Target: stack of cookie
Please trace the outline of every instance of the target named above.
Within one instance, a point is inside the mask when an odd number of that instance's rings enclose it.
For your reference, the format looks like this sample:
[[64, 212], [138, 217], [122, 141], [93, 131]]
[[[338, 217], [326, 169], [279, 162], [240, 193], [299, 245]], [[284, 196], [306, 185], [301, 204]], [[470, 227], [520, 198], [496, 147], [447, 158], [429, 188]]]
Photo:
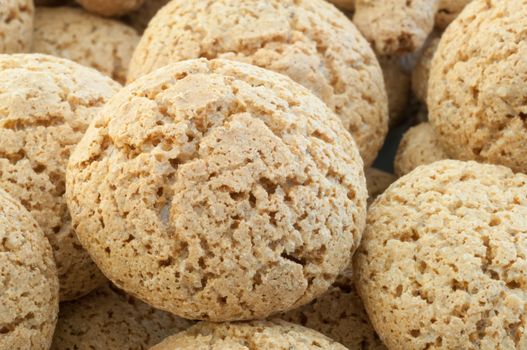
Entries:
[[[527, 60], [527, 4], [522, 0], [425, 1], [325, 0], [90, 0], [60, 1], [7, 0], [0, 3], [0, 252], [0, 349], [167, 349], [527, 349], [527, 98]], [[396, 151], [382, 145], [427, 113], [430, 119], [408, 130], [399, 145], [392, 170], [381, 161]]]

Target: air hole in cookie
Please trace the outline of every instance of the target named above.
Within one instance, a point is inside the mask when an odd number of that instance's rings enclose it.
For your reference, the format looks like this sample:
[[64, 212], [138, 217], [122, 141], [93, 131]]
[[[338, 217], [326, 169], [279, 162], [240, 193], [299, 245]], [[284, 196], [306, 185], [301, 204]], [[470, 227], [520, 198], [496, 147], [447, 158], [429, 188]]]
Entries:
[[508, 288], [513, 289], [518, 289], [522, 286], [521, 285], [519, 282], [515, 281], [511, 281], [506, 284]]
[[61, 226], [56, 226], [52, 228], [53, 232], [56, 234], [58, 234], [60, 232]]
[[172, 263], [172, 259], [171, 257], [167, 257], [169, 258], [158, 261], [159, 268], [160, 267], [166, 267], [171, 265]]
[[37, 174], [41, 173], [46, 170], [46, 166], [42, 164], [37, 164], [33, 169]]
[[172, 158], [174, 159], [169, 159], [169, 162], [171, 166], [174, 170], [177, 170], [179, 166], [180, 162], [177, 158]]
[[230, 192], [229, 194], [232, 200], [233, 199], [235, 201], [239, 201], [244, 199], [245, 197], [245, 193], [243, 192]]
[[273, 226], [277, 226], [277, 222], [276, 217], [277, 212], [275, 211], [273, 211], [269, 213], [270, 222]]
[[415, 338], [419, 337], [421, 334], [420, 330], [416, 329], [410, 331], [410, 335]]
[[401, 296], [403, 291], [403, 287], [402, 285], [398, 285], [395, 291], [395, 295], [396, 297], [400, 297]]
[[274, 194], [276, 190], [277, 186], [278, 185], [274, 183], [270, 180], [264, 177], [260, 178], [259, 182], [266, 191], [268, 195]]
[[107, 248], [106, 246], [105, 251], [108, 255], [111, 253], [111, 249], [108, 247]]
[[281, 255], [281, 257], [294, 263], [297, 264], [304, 266], [306, 263], [307, 262], [303, 259], [300, 259], [292, 255], [288, 254], [285, 252], [284, 251]]
[[256, 199], [254, 195], [252, 194], [254, 193], [250, 193], [249, 198], [249, 202], [252, 208], [255, 208], [256, 206]]
[[127, 239], [123, 242], [128, 243], [129, 243], [135, 239], [136, 238], [132, 235], [129, 235]]
[[490, 221], [488, 225], [492, 227], [497, 226], [501, 224], [501, 219], [498, 217], [493, 216]]
[[521, 121], [527, 121], [527, 113], [520, 112], [519, 114], [519, 118], [523, 120]]

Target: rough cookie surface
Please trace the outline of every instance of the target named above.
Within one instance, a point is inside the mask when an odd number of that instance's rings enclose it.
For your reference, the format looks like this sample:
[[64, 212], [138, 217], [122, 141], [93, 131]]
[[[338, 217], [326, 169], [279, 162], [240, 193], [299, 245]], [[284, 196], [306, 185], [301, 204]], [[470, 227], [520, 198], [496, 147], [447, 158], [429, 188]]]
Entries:
[[440, 34], [434, 32], [429, 39], [424, 48], [412, 72], [411, 82], [412, 90], [419, 101], [420, 101], [426, 105], [428, 89], [428, 84], [432, 60], [440, 41]]
[[436, 15], [435, 21], [436, 27], [443, 30], [457, 17], [467, 4], [473, 0], [439, 0], [439, 6], [438, 11]]
[[143, 33], [150, 21], [161, 8], [167, 4], [171, 0], [147, 0], [139, 9], [127, 15], [126, 19], [129, 24], [136, 29], [139, 33]]
[[436, 13], [439, 0], [415, 0], [411, 1], [405, 0], [357, 0], [355, 6], [355, 13], [353, 21], [379, 54], [386, 55], [408, 53], [417, 51], [423, 44], [434, 26], [434, 19]]
[[389, 173], [375, 168], [367, 168], [365, 173], [367, 184], [368, 194], [369, 192], [368, 204], [370, 204], [392, 184], [397, 178], [394, 174]]
[[15, 200], [0, 188], [0, 340], [0, 349], [28, 349], [45, 350], [49, 348], [57, 319], [58, 307], [58, 294], [59, 288], [56, 270], [50, 245], [38, 225], [27, 211]]
[[130, 12], [139, 8], [146, 0], [75, 0], [87, 10], [93, 13], [103, 16], [120, 16]]
[[106, 75], [121, 83], [125, 83], [129, 63], [134, 50], [139, 40], [139, 36], [134, 29], [115, 20], [101, 18], [90, 14], [80, 9], [66, 7], [52, 8], [37, 8], [35, 19], [35, 27], [33, 43], [33, 52], [48, 54], [69, 59], [76, 62], [96, 69]]
[[38, 54], [18, 54], [16, 55], [0, 55], [0, 149], [0, 186], [20, 201], [37, 221], [49, 240], [53, 248], [61, 285], [61, 300], [72, 299], [88, 292], [102, 281], [102, 276], [78, 241], [72, 228], [69, 212], [63, 195], [65, 191], [65, 170], [70, 153], [81, 138], [89, 123], [100, 108], [120, 87], [117, 83], [93, 70], [64, 59]]
[[521, 0], [498, 1], [475, 0], [470, 3], [461, 14], [447, 29], [443, 35], [432, 63], [428, 100], [430, 119], [435, 128], [437, 136], [447, 152], [455, 158], [465, 160], [469, 159], [508, 166], [516, 171], [527, 172], [527, 105], [525, 97], [527, 93], [527, 59], [527, 3]]
[[404, 113], [407, 106], [410, 89], [410, 76], [403, 69], [400, 58], [395, 56], [391, 57], [386, 56], [382, 57], [378, 57], [383, 73], [388, 100], [389, 110], [389, 124], [392, 126], [398, 124], [404, 117]]
[[427, 121], [409, 129], [404, 135], [398, 147], [394, 164], [394, 169], [397, 176], [400, 177], [409, 173], [419, 166], [450, 158], [443, 149], [436, 136], [433, 128]]
[[34, 9], [33, 0], [2, 0], [0, 3], [0, 53], [13, 53], [26, 52], [30, 50], [33, 31]]
[[127, 86], [107, 104], [72, 156], [68, 168], [68, 201], [80, 240], [107, 276], [119, 286], [156, 307], [189, 319], [232, 320], [260, 318], [305, 304], [326, 290], [347, 264], [360, 239], [364, 221], [367, 194], [361, 160], [353, 140], [334, 113], [306, 89], [284, 76], [236, 61], [199, 59], [182, 62], [156, 71]]
[[109, 349], [129, 350], [148, 349], [167, 337], [190, 327], [192, 322], [153, 308], [128, 295], [108, 283], [83, 298], [62, 304], [51, 350], [59, 350], [74, 349], [78, 350]]
[[167, 339], [150, 350], [249, 350], [253, 349], [270, 350], [285, 349], [312, 350], [320, 349], [333, 350], [346, 350], [344, 346], [311, 329], [279, 320], [273, 321], [255, 321], [244, 323], [226, 323], [218, 324], [203, 322], [194, 326], [189, 329]]
[[372, 49], [348, 18], [333, 6], [322, 0], [267, 0], [263, 1], [245, 0], [206, 0], [200, 1], [174, 0], [157, 13], [145, 32], [135, 52], [130, 65], [129, 81], [172, 62], [201, 57], [210, 58], [224, 58], [242, 61], [284, 74], [311, 90], [339, 115], [345, 126], [355, 138], [367, 167], [372, 163], [384, 141], [388, 125], [388, 104], [381, 70]]
[[356, 285], [375, 328], [389, 349], [527, 349], [526, 319], [527, 313], [527, 175], [513, 172], [506, 167], [451, 160], [445, 160], [418, 168], [392, 185], [369, 209], [367, 227], [355, 263], [358, 279]]

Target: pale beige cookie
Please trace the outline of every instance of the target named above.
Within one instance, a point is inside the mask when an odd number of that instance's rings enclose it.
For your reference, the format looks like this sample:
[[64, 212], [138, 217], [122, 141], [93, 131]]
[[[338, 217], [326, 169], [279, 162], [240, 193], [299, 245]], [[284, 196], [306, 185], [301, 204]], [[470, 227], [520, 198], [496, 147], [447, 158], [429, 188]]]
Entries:
[[58, 308], [58, 294], [59, 288], [56, 269], [53, 259], [52, 251], [48, 241], [35, 221], [19, 202], [0, 189], [0, 349], [17, 349], [48, 350], [50, 345], [57, 318]]
[[397, 124], [404, 119], [404, 113], [407, 107], [410, 90], [410, 76], [404, 70], [401, 63], [401, 59], [395, 56], [391, 57], [384, 56], [386, 57], [379, 57], [379, 60], [383, 73], [388, 100], [389, 110], [389, 124], [392, 126]]
[[80, 350], [107, 349], [126, 350], [147, 349], [163, 340], [167, 337], [190, 327], [192, 322], [153, 308], [132, 297], [127, 295], [109, 283], [106, 284], [84, 297], [75, 301], [62, 303], [59, 318], [52, 345], [51, 350], [67, 350], [71, 349]]
[[214, 58], [218, 57], [242, 61], [284, 74], [311, 90], [339, 115], [345, 126], [352, 134], [357, 142], [366, 167], [372, 163], [384, 141], [388, 125], [388, 104], [383, 82], [382, 72], [371, 48], [348, 18], [333, 6], [322, 0], [271, 0], [262, 2], [254, 0], [205, 0], [199, 1], [173, 0], [158, 12], [151, 22], [135, 52], [131, 62], [128, 81], [132, 81], [143, 75], [169, 63], [199, 57]]
[[349, 11], [353, 11], [355, 7], [355, 0], [327, 0], [342, 9]]
[[218, 321], [261, 318], [305, 304], [324, 292], [347, 264], [360, 239], [364, 221], [367, 196], [362, 161], [352, 137], [343, 127], [338, 117], [306, 89], [282, 75], [236, 61], [200, 59], [181, 62], [158, 70], [127, 86], [109, 102], [89, 129], [70, 160], [67, 178], [68, 200], [80, 240], [106, 275], [122, 288], [152, 305], [186, 318]]
[[355, 6], [355, 13], [353, 20], [359, 29], [377, 52], [382, 55], [409, 53], [417, 51], [424, 43], [434, 26], [434, 18], [437, 10], [438, 0], [415, 0], [411, 1], [405, 0], [357, 0]]
[[443, 149], [436, 136], [433, 128], [427, 121], [409, 129], [404, 135], [398, 147], [394, 164], [395, 174], [400, 177], [409, 173], [419, 166], [450, 158]]
[[411, 82], [412, 90], [414, 94], [420, 102], [426, 104], [430, 71], [432, 60], [440, 41], [440, 34], [434, 32], [429, 39], [424, 48], [412, 72]]
[[120, 87], [117, 83], [95, 71], [70, 61], [50, 56], [35, 54], [19, 54], [15, 55], [0, 55], [0, 157], [0, 186], [17, 198], [31, 213], [39, 224], [50, 241], [53, 248], [61, 285], [61, 299], [65, 300], [79, 297], [97, 286], [102, 280], [102, 276], [94, 264], [79, 243], [72, 227], [69, 212], [63, 195], [65, 191], [65, 169], [70, 153], [81, 138], [89, 123], [109, 97], [113, 95]]
[[469, 3], [473, 0], [439, 0], [439, 6], [438, 11], [435, 18], [435, 24], [437, 28], [443, 30], [455, 19], [468, 3]]
[[125, 82], [130, 59], [139, 40], [139, 36], [134, 29], [116, 20], [101, 18], [79, 9], [67, 7], [51, 8], [42, 7], [37, 9], [35, 17], [35, 25], [33, 45], [33, 52], [48, 54], [69, 59], [76, 62], [96, 69], [106, 75], [121, 83]]
[[135, 10], [139, 8], [146, 0], [75, 0], [88, 11], [103, 16], [120, 16]]
[[527, 175], [513, 172], [506, 167], [469, 162], [445, 160], [418, 168], [396, 182], [369, 208], [367, 228], [356, 256], [355, 266], [358, 278], [356, 285], [375, 328], [389, 349], [464, 349], [471, 350], [488, 349], [527, 350], [527, 333], [525, 329], [527, 308]]
[[142, 6], [138, 9], [130, 13], [126, 18], [128, 23], [133, 27], [140, 33], [143, 33], [150, 21], [161, 8], [167, 4], [171, 0], [146, 0]]
[[367, 169], [366, 169], [365, 173], [367, 184], [368, 191], [369, 195], [368, 204], [370, 204], [392, 184], [397, 178], [395, 175], [372, 167]]
[[0, 0], [0, 54], [5, 53], [12, 53], [27, 52], [30, 50], [33, 32], [34, 10], [33, 0]]
[[196, 325], [167, 339], [150, 350], [250, 350], [254, 349], [263, 350], [289, 349], [308, 350], [346, 350], [344, 346], [311, 329], [279, 320], [272, 321], [255, 321], [243, 323], [222, 323], [218, 324], [203, 322]]
[[527, 172], [527, 104], [526, 100], [527, 92], [527, 44], [527, 3], [521, 0], [496, 1], [474, 0], [470, 3], [461, 14], [447, 29], [443, 35], [432, 63], [428, 94], [429, 117], [438, 137], [448, 154], [457, 159], [469, 159], [508, 166], [516, 171]]

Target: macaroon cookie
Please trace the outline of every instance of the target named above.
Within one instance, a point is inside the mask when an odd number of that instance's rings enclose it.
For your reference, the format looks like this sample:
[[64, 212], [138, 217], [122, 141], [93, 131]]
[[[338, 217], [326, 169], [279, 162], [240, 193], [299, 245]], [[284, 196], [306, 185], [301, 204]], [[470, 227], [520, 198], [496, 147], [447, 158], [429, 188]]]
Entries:
[[0, 349], [29, 349], [44, 350], [49, 349], [58, 314], [59, 286], [56, 269], [50, 244], [36, 222], [22, 205], [0, 188], [0, 283], [1, 287], [0, 298]]
[[129, 63], [134, 50], [139, 40], [139, 36], [134, 29], [116, 20], [102, 18], [91, 14], [78, 8], [64, 7], [51, 8], [47, 7], [40, 7], [36, 9], [33, 45], [33, 52], [47, 54], [68, 59], [93, 68], [121, 83], [125, 83]]
[[216, 350], [285, 349], [296, 349], [315, 350], [319, 349], [336, 350], [346, 350], [344, 346], [313, 330], [283, 321], [277, 320], [273, 321], [255, 321], [244, 323], [219, 323], [219, 324], [203, 322], [196, 325], [167, 339], [150, 350]]
[[202, 57], [209, 58], [225, 58], [248, 63], [286, 75], [309, 89], [326, 103], [340, 118], [357, 142], [366, 167], [373, 162], [384, 141], [388, 128], [388, 104], [381, 70], [371, 47], [347, 17], [332, 5], [323, 0], [205, 0], [201, 1], [173, 0], [159, 11], [149, 24], [133, 56], [127, 80], [131, 81], [158, 68], [174, 62]]
[[397, 181], [369, 207], [367, 227], [355, 260], [356, 285], [372, 322], [380, 337], [389, 349], [509, 349], [518, 350], [527, 348], [527, 334], [524, 321], [527, 315], [527, 175], [514, 172], [506, 167], [472, 162], [444, 160], [418, 168]]
[[88, 11], [94, 13], [98, 15], [109, 17], [114, 16], [121, 16], [134, 10], [138, 9], [146, 0], [75, 0]]
[[0, 150], [0, 186], [21, 202], [36, 220], [49, 240], [53, 249], [59, 276], [62, 300], [73, 299], [87, 293], [103, 281], [102, 275], [78, 241], [71, 220], [64, 196], [65, 188], [65, 170], [70, 154], [94, 117], [109, 98], [120, 89], [120, 85], [94, 70], [65, 59], [39, 54], [17, 54], [13, 55], [0, 55]]
[[527, 93], [527, 59], [527, 44], [525, 27], [527, 29], [527, 3], [521, 0], [497, 1], [475, 0], [468, 4], [460, 15], [447, 29], [442, 37], [432, 63], [428, 93], [428, 104], [430, 121], [442, 146], [453, 158], [504, 165], [516, 171], [527, 172], [527, 127], [527, 103], [525, 97]]
[[347, 265], [360, 240], [365, 218], [367, 194], [362, 161], [352, 137], [334, 113], [308, 90], [285, 76], [237, 61], [200, 59], [181, 62], [164, 67], [128, 85], [109, 101], [89, 129], [70, 160], [67, 177], [67, 198], [79, 239], [105, 274], [120, 287], [157, 308], [169, 311], [184, 318], [218, 321], [263, 318], [307, 303], [325, 291]]
[[2, 0], [0, 3], [0, 54], [7, 53], [13, 53], [26, 52], [30, 51], [33, 32], [34, 10], [33, 0]]

